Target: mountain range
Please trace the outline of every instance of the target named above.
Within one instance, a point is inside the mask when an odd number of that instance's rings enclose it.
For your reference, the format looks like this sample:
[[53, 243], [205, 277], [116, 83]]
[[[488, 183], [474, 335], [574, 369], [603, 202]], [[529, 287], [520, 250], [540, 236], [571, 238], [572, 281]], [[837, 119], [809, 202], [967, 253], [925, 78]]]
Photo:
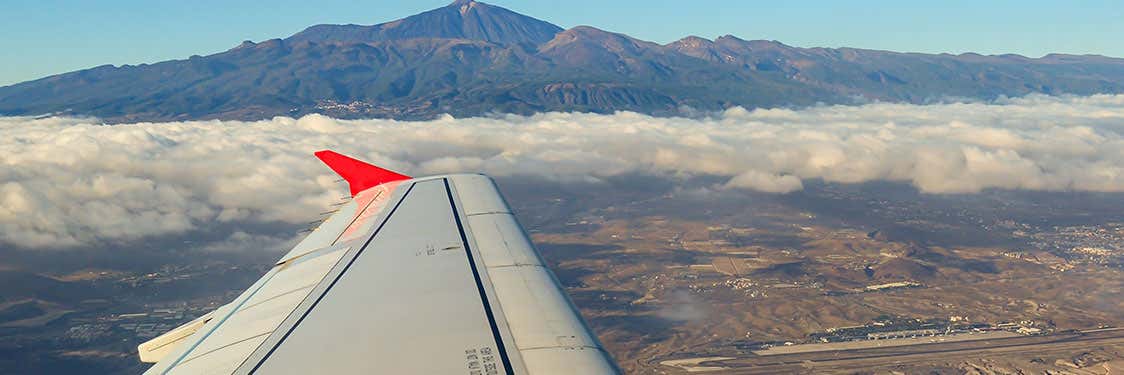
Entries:
[[0, 88], [0, 115], [53, 114], [95, 116], [110, 122], [204, 119], [258, 119], [319, 113], [344, 118], [424, 119], [447, 113], [458, 117], [503, 113], [525, 114], [543, 111], [638, 112], [664, 116], [733, 107], [796, 107], [825, 103], [853, 104], [874, 101], [922, 103], [965, 98], [986, 99], [1035, 93], [1081, 95], [1124, 92], [1124, 59], [1092, 55], [1049, 55], [1039, 58], [1009, 55], [903, 53], [850, 48], [799, 48], [772, 41], [740, 39], [729, 35], [710, 40], [693, 36], [663, 45], [587, 26], [567, 29], [496, 6], [469, 0], [458, 0], [450, 5], [379, 25], [315, 25], [284, 39], [244, 43], [225, 52], [151, 64], [95, 67]]

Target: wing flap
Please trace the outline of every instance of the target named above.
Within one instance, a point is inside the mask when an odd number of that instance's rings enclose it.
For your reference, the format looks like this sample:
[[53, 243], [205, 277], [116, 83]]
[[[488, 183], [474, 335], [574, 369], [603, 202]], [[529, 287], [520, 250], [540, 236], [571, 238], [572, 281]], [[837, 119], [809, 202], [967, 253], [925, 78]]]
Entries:
[[555, 287], [556, 283], [546, 269], [540, 266], [521, 266], [489, 269], [498, 299], [502, 301], [507, 321], [511, 328], [518, 350], [531, 349], [554, 348], [579, 350], [590, 349], [597, 350], [601, 347], [586, 330], [579, 317], [568, 303], [565, 295]]
[[547, 268], [491, 179], [480, 175], [457, 175], [452, 177], [476, 247], [482, 255], [482, 259], [517, 349], [529, 373], [573, 373], [600, 374], [616, 372], [611, 359], [581, 319], [580, 314], [566, 295], [551, 271]]
[[139, 345], [138, 350], [141, 362], [150, 363], [155, 363], [159, 361], [181, 345], [215, 316], [218, 311], [226, 307], [226, 305], [206, 314]]
[[245, 360], [245, 353], [250, 352], [259, 345], [266, 339], [266, 335], [259, 335], [235, 342], [227, 344], [210, 352], [205, 356], [198, 357], [186, 360], [176, 365], [174, 373], [179, 374], [230, 374], [232, 370]]
[[231, 373], [247, 358], [260, 343], [266, 339], [324, 276], [347, 250], [347, 246], [336, 246], [317, 251], [288, 263], [276, 266], [231, 303], [216, 311], [212, 317], [188, 337], [177, 348], [166, 353], [159, 363], [148, 370], [148, 374], [191, 373]]
[[605, 352], [600, 350], [555, 348], [524, 349], [520, 351], [526, 364], [529, 374], [619, 374], [620, 370], [615, 367]]
[[[322, 280], [326, 270], [331, 268], [349, 248], [332, 248], [318, 256], [306, 258], [303, 262], [292, 263], [280, 268], [264, 287], [241, 304], [235, 313], [229, 315], [220, 327], [211, 333], [209, 339], [199, 345], [191, 354], [184, 358], [184, 363], [205, 355], [214, 355], [216, 351], [223, 349], [229, 353], [235, 353], [227, 347], [232, 343], [237, 343], [271, 334], [300, 302], [304, 300], [314, 286]], [[245, 358], [250, 353], [240, 352], [240, 358]]]

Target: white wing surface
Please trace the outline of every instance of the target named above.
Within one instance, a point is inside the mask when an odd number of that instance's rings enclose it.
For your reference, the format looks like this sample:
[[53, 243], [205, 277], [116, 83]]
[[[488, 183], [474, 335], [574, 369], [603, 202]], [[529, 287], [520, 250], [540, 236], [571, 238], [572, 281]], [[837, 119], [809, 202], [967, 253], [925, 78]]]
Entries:
[[141, 360], [157, 362], [146, 374], [325, 374], [614, 374], [620, 372], [586, 325], [536, 251], [490, 178], [480, 175], [447, 175], [413, 179], [328, 151], [316, 154], [350, 182], [354, 198], [281, 259], [264, 276], [232, 302], [200, 318], [139, 346]]

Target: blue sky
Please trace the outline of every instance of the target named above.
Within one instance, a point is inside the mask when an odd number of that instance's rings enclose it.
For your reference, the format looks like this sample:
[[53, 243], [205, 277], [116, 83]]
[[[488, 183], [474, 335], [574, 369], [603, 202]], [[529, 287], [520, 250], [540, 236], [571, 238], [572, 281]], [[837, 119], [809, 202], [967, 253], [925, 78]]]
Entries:
[[[801, 47], [854, 47], [916, 52], [945, 52], [1016, 53], [1036, 57], [1052, 52], [1083, 54], [1088, 53], [1124, 57], [1124, 2], [1103, 0], [1043, 1], [946, 0], [925, 2], [876, 0], [845, 2], [840, 1], [660, 0], [577, 0], [555, 1], [497, 0], [488, 2], [566, 27], [589, 25], [664, 44], [690, 34], [710, 38], [730, 34], [746, 39], [770, 39]], [[49, 0], [4, 0], [0, 8], [0, 86], [104, 64], [138, 64], [210, 54], [232, 48], [243, 40], [260, 40], [288, 36], [310, 25], [322, 23], [372, 24], [388, 21], [445, 5], [452, 0], [370, 1], [338, 0], [303, 1], [129, 0], [71, 1]]]

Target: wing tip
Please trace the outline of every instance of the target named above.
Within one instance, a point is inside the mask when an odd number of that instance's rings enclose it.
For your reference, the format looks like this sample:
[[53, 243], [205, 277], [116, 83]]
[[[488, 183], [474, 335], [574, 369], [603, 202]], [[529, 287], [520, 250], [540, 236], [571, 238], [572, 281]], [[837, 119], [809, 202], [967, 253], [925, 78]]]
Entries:
[[382, 184], [390, 182], [411, 179], [412, 177], [370, 164], [330, 150], [321, 150], [313, 154], [349, 183], [351, 195], [354, 196], [363, 191]]

